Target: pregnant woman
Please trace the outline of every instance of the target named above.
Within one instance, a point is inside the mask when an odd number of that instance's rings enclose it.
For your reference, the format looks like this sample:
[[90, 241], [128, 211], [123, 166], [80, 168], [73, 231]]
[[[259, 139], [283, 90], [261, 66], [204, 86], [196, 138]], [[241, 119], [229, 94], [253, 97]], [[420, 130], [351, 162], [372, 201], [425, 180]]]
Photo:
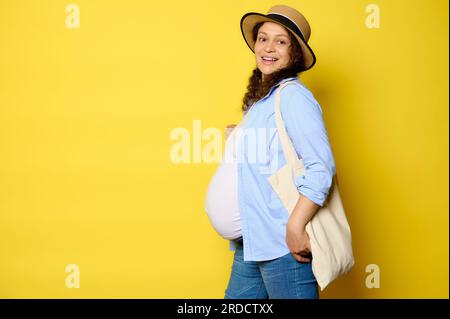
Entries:
[[[244, 118], [227, 139], [224, 159], [210, 183], [206, 198], [206, 210], [213, 226], [220, 235], [230, 241], [230, 248], [235, 252], [228, 285], [225, 291], [225, 298], [250, 298], [255, 299], [278, 298], [318, 298], [318, 286], [312, 270], [310, 242], [305, 227], [327, 198], [335, 172], [335, 164], [320, 106], [312, 94], [297, 77], [315, 64], [316, 58], [308, 43], [311, 31], [309, 24], [303, 15], [295, 9], [287, 6], [276, 5], [265, 14], [252, 12], [244, 15], [241, 20], [241, 28], [244, 40], [255, 56], [256, 66], [250, 78], [243, 101]], [[298, 157], [302, 159], [307, 173], [294, 181], [300, 196], [293, 211], [289, 214], [268, 181], [268, 177], [286, 164], [275, 120], [275, 95], [281, 84], [291, 82], [281, 90], [281, 113], [287, 132]]]

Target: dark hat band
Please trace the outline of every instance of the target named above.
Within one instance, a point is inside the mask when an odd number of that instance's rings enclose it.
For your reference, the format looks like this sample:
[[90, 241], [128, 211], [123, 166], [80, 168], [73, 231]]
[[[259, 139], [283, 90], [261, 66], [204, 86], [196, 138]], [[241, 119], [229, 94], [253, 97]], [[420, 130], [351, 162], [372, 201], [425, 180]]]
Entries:
[[303, 34], [296, 24], [294, 23], [289, 19], [282, 15], [277, 14], [273, 13], [271, 13], [266, 15], [266, 17], [267, 17], [281, 23], [290, 29], [294, 32], [306, 43]]

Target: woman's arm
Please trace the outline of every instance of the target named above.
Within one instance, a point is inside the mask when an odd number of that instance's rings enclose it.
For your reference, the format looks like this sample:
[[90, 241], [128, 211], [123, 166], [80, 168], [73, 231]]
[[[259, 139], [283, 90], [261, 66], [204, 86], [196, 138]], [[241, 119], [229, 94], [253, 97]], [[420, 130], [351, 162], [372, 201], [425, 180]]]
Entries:
[[298, 156], [303, 160], [306, 172], [305, 176], [299, 176], [295, 181], [300, 197], [288, 221], [286, 237], [286, 241], [290, 250], [298, 261], [306, 262], [310, 259], [302, 256], [311, 252], [309, 240], [305, 230], [306, 225], [326, 200], [335, 171], [335, 164], [320, 106], [309, 92], [300, 92], [297, 87], [296, 90], [288, 91], [281, 106], [281, 110], [286, 129]]
[[285, 123], [286, 129], [297, 154], [303, 161], [305, 169], [305, 175], [297, 177], [295, 181], [299, 193], [307, 197], [318, 205], [322, 207], [329, 193], [335, 171], [335, 163], [334, 158], [320, 106], [311, 94], [306, 91], [302, 92], [297, 88], [291, 88], [296, 90], [289, 95], [284, 99], [286, 103], [283, 103], [283, 96], [281, 107], [282, 116]]
[[311, 248], [308, 236], [305, 229], [306, 225], [312, 218], [318, 210], [321, 207], [303, 195], [301, 195], [295, 207], [288, 220], [286, 232], [286, 242], [291, 252], [296, 259], [301, 262], [308, 262], [311, 260], [304, 255], [310, 255]]

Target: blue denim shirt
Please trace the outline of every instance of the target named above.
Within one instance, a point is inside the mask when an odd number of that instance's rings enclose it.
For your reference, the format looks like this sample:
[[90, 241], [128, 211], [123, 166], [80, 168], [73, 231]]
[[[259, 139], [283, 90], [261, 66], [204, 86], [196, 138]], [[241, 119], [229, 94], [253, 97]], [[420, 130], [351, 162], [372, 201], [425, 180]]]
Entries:
[[[244, 261], [261, 261], [274, 259], [289, 253], [289, 249], [286, 243], [286, 227], [289, 214], [269, 183], [268, 177], [286, 164], [286, 162], [276, 127], [274, 108], [275, 89], [282, 83], [295, 80], [295, 84], [286, 86], [282, 91], [280, 108], [287, 132], [299, 157], [302, 158], [306, 171], [306, 176], [300, 176], [295, 182], [299, 193], [322, 207], [329, 192], [335, 171], [335, 163], [322, 115], [322, 109], [309, 90], [296, 77], [282, 80], [270, 90], [268, 94], [253, 105], [249, 110], [243, 129], [244, 134], [241, 140], [240, 149], [242, 159], [237, 163], [238, 173], [238, 201], [244, 247]], [[235, 242], [230, 241], [230, 250], [235, 250]]]

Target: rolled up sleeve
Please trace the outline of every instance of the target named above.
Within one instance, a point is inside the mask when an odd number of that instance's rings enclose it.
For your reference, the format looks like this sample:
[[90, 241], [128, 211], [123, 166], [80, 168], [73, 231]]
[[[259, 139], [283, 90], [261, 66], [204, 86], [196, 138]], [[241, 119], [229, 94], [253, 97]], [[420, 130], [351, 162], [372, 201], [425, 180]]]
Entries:
[[287, 132], [300, 159], [302, 157], [306, 172], [304, 176], [298, 176], [295, 181], [299, 193], [308, 198], [319, 206], [323, 206], [329, 192], [335, 172], [335, 163], [326, 128], [323, 118], [320, 106], [314, 98], [297, 89], [291, 95], [287, 97], [287, 103], [281, 103], [281, 111]]

